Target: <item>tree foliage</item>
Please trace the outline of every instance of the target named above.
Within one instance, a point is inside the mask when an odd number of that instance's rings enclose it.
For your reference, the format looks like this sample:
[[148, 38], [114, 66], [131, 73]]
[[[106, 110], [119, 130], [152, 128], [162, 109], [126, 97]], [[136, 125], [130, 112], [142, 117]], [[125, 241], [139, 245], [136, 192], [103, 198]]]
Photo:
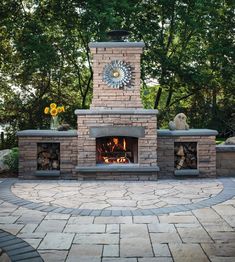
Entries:
[[[90, 0], [86, 1], [80, 0], [3, 0], [0, 4], [0, 125], [7, 124], [8, 131], [14, 134], [16, 130], [30, 128], [48, 128], [49, 120], [43, 114], [43, 108], [52, 101], [65, 105], [67, 111], [63, 115], [64, 120], [76, 128], [76, 118], [74, 114], [74, 108], [89, 108], [92, 95], [92, 74], [91, 59], [88, 46], [89, 41], [105, 41], [107, 30], [124, 28], [131, 32], [130, 41], [144, 41], [146, 46], [142, 59], [142, 100], [146, 108], [158, 108], [160, 112], [159, 119], [160, 126], [166, 127], [168, 122], [177, 112], [184, 111], [189, 117], [190, 125], [194, 127], [209, 127], [217, 129], [224, 135], [228, 135], [234, 128], [233, 118], [235, 101], [234, 53], [235, 3], [230, 0], [138, 0], [100, 1]], [[153, 78], [157, 84], [153, 86], [146, 84]]]

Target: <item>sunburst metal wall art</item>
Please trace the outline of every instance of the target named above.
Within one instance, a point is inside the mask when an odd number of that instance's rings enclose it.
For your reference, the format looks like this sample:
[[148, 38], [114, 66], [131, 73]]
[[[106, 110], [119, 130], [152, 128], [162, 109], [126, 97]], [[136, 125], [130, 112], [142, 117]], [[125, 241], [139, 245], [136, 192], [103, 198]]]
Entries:
[[115, 60], [105, 65], [105, 66], [103, 70], [103, 81], [109, 86], [113, 88], [118, 89], [126, 87], [131, 87], [132, 74], [132, 70], [130, 65], [124, 61], [119, 60]]

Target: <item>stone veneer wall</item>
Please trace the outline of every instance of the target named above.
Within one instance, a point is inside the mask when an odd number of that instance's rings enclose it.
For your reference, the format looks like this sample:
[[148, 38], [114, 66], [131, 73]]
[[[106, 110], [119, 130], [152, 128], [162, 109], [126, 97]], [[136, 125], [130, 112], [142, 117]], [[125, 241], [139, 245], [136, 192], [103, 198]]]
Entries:
[[96, 127], [112, 126], [115, 127], [133, 127], [133, 126], [145, 128], [145, 136], [138, 139], [138, 164], [141, 166], [157, 166], [157, 121], [156, 112], [148, 115], [148, 110], [142, 110], [144, 114], [139, 113], [133, 114], [130, 113], [114, 114], [114, 111], [107, 113], [99, 111], [95, 111], [91, 114], [91, 110], [87, 110], [87, 115], [85, 111], [77, 110], [78, 119], [77, 124], [78, 122], [78, 156], [77, 160], [80, 167], [85, 166], [96, 166], [96, 138], [90, 137], [89, 132], [90, 134], [89, 128]]
[[53, 170], [50, 177], [50, 171], [45, 171], [43, 176], [37, 176], [37, 143], [60, 143], [60, 168], [59, 177], [66, 179], [76, 178], [74, 170], [77, 163], [77, 131], [61, 131], [39, 130], [27, 130], [18, 132], [18, 143], [20, 152], [19, 159], [19, 178], [30, 179], [46, 177], [47, 178], [53, 178]]
[[[133, 108], [143, 108], [140, 96], [140, 57], [144, 46], [144, 42], [101, 42], [95, 43], [89, 43], [90, 50], [93, 56], [93, 65], [92, 67], [94, 72], [93, 77], [93, 96], [92, 103], [90, 108]], [[127, 62], [131, 66], [132, 70], [132, 85], [124, 89], [115, 89], [108, 86], [102, 79], [102, 75], [105, 65], [115, 60], [119, 60]]]
[[213, 130], [201, 129], [192, 129], [190, 130], [179, 130], [175, 131], [163, 130], [158, 130], [158, 165], [160, 169], [159, 174], [159, 178], [170, 178], [174, 177], [174, 142], [197, 142], [198, 167], [199, 173], [199, 177], [216, 177], [216, 150], [215, 137], [217, 134], [217, 132]]
[[235, 176], [235, 145], [220, 145], [216, 146], [216, 171], [218, 176]]

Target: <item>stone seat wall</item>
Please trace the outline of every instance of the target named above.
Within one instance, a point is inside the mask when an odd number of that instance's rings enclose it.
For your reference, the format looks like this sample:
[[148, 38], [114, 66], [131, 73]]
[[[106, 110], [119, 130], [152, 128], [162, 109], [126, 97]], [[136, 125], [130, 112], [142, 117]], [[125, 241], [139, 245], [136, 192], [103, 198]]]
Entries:
[[[47, 178], [55, 178], [72, 179], [76, 178], [75, 175], [75, 167], [77, 164], [77, 130], [65, 131], [37, 130], [25, 130], [17, 133], [18, 137], [18, 142], [20, 154], [19, 157], [19, 178], [29, 179], [33, 179], [38, 178], [38, 179]], [[37, 143], [60, 143], [60, 171], [46, 171], [42, 172], [37, 170]]]
[[216, 168], [217, 176], [235, 176], [235, 145], [220, 145], [216, 146]]

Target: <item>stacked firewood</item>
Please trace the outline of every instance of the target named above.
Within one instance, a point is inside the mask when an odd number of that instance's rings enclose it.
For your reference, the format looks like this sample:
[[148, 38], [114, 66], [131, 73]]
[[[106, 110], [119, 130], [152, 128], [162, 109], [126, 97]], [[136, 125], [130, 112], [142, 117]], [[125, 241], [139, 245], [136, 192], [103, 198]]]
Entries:
[[38, 147], [38, 153], [37, 158], [38, 170], [59, 170], [60, 168], [59, 159], [60, 155], [59, 153], [59, 149], [54, 146], [50, 146], [50, 143], [39, 146]]
[[175, 143], [175, 168], [179, 170], [182, 169], [197, 169], [197, 144], [194, 142], [179, 142]]

